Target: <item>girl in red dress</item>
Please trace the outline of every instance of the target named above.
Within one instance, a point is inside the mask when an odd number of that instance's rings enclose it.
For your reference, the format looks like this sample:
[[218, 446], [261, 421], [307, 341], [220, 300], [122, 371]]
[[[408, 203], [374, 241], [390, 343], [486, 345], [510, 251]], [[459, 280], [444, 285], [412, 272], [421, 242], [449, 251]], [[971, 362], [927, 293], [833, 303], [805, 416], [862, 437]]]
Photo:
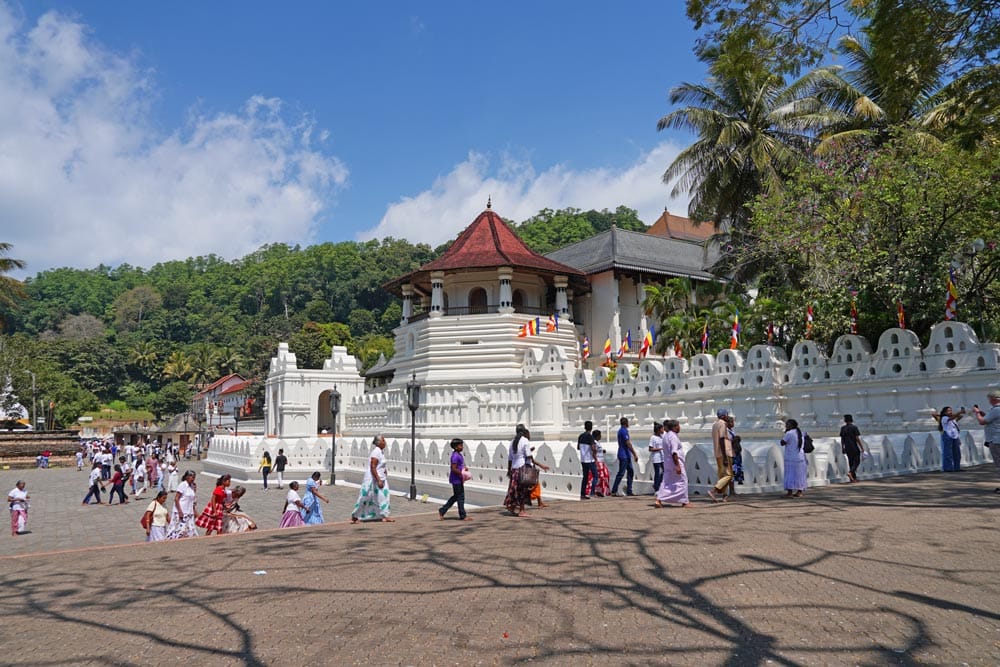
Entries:
[[231, 482], [231, 477], [228, 473], [218, 478], [211, 498], [195, 522], [196, 526], [206, 529], [206, 535], [210, 535], [213, 531], [217, 533], [221, 533], [223, 522], [226, 498], [226, 490], [229, 486]]

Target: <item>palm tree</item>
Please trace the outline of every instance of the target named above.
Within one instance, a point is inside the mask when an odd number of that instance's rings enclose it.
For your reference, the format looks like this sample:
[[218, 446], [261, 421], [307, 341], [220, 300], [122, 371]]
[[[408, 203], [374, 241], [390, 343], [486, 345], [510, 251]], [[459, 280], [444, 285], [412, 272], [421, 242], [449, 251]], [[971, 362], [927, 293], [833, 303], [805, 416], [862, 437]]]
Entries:
[[[0, 242], [0, 308], [7, 309], [16, 307], [17, 301], [28, 297], [21, 282], [4, 274], [14, 270], [24, 268], [26, 264], [23, 260], [11, 258], [6, 256], [12, 247], [11, 243]], [[2, 311], [0, 311], [0, 330], [2, 330], [5, 323]]]
[[935, 141], [955, 136], [960, 144], [971, 146], [989, 130], [987, 119], [995, 118], [1000, 66], [992, 64], [970, 69], [945, 86], [951, 63], [947, 29], [941, 29], [955, 18], [947, 7], [931, 7], [922, 3], [882, 2], [875, 3], [871, 20], [858, 37], [849, 35], [841, 38], [838, 50], [848, 63], [847, 69], [838, 66], [822, 67], [812, 73], [807, 93], [825, 105], [810, 119], [821, 128], [816, 152], [822, 156], [852, 142], [867, 141], [877, 145], [885, 142], [892, 127], [909, 126], [925, 141]]
[[756, 197], [781, 186], [783, 180], [802, 161], [812, 145], [805, 114], [815, 109], [815, 100], [798, 100], [803, 81], [788, 87], [781, 76], [773, 71], [763, 54], [766, 50], [759, 37], [736, 29], [719, 47], [703, 49], [699, 57], [709, 63], [709, 81], [705, 84], [684, 83], [671, 90], [670, 103], [686, 105], [659, 119], [657, 129], [680, 128], [693, 131], [698, 137], [694, 144], [682, 151], [663, 174], [663, 182], [674, 183], [672, 196], [686, 192], [692, 195], [688, 213], [693, 220], [711, 221], [716, 229], [737, 243], [750, 218], [750, 206]]
[[159, 360], [159, 355], [157, 345], [151, 341], [138, 341], [129, 351], [129, 359], [131, 363], [148, 377], [153, 375]]
[[213, 346], [207, 343], [201, 343], [193, 347], [188, 357], [191, 368], [190, 379], [192, 383], [196, 385], [206, 383], [207, 381], [214, 380], [218, 374], [218, 361], [219, 355]]
[[192, 363], [188, 357], [183, 351], [175, 350], [167, 358], [163, 368], [163, 374], [167, 379], [188, 381], [192, 375], [193, 369]]

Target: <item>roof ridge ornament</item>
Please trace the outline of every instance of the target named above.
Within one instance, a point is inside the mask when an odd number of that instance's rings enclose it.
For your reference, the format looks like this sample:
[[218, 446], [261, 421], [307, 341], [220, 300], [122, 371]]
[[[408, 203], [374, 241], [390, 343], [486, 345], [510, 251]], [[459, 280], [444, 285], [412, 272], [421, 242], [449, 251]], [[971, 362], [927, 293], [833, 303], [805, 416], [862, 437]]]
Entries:
[[491, 195], [488, 195], [488, 199], [486, 207], [488, 210], [491, 209]]

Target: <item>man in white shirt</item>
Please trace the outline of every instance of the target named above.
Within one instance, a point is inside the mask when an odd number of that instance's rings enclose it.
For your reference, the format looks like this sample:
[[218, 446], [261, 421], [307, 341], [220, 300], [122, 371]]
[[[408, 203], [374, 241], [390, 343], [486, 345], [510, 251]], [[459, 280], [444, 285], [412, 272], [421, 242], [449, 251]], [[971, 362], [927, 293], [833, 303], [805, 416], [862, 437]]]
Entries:
[[650, 454], [650, 462], [654, 471], [653, 488], [654, 495], [662, 484], [664, 465], [663, 460], [663, 424], [656, 422], [653, 427], [653, 434], [650, 439], [648, 447]]
[[[592, 422], [588, 420], [584, 425], [584, 432], [579, 436], [577, 445], [580, 455], [582, 470], [581, 499], [588, 499], [595, 494], [598, 482], [598, 473], [596, 465], [596, 444], [592, 435]], [[590, 490], [587, 489], [588, 475], [590, 476]]]
[[[979, 424], [985, 426], [984, 433], [984, 444], [989, 450], [996, 468], [1000, 471], [1000, 390], [992, 390], [987, 395], [991, 408], [984, 412], [977, 405], [973, 407], [974, 414]], [[1000, 494], [1000, 486], [993, 491]]]

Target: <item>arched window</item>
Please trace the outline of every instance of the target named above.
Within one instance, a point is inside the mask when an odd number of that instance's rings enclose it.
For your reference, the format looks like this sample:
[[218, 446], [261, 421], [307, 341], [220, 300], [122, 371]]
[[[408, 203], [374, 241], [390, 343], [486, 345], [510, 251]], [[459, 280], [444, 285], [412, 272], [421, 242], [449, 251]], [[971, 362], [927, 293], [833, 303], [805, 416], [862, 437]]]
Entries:
[[519, 289], [514, 289], [512, 296], [512, 306], [516, 312], [523, 312], [525, 297], [523, 290]]
[[482, 314], [487, 312], [487, 294], [484, 288], [478, 287], [470, 291], [469, 298], [469, 312], [472, 314]]

